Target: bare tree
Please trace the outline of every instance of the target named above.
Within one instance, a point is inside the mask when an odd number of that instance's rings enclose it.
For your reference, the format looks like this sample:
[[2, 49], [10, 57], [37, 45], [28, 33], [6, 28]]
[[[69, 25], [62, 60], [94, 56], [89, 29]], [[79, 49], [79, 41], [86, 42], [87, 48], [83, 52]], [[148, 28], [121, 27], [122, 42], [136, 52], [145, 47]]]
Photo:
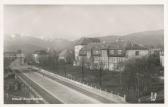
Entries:
[[99, 61], [98, 69], [100, 70], [98, 70], [99, 74], [99, 84], [101, 88], [102, 86], [103, 79], [103, 75], [104, 63], [101, 61]]
[[82, 81], [84, 81], [84, 74], [85, 76], [84, 72], [85, 60], [85, 59], [82, 55], [80, 62], [81, 69], [82, 77]]
[[60, 64], [62, 68], [63, 66], [64, 75], [66, 78], [66, 73], [67, 75], [66, 70], [66, 65], [65, 67], [66, 61], [62, 59], [61, 61], [60, 59]]

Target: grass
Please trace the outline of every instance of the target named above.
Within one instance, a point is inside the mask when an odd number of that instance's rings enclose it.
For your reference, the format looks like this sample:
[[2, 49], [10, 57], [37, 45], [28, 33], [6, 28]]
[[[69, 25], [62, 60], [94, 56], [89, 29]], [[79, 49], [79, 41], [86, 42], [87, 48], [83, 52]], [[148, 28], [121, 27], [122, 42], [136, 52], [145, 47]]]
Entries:
[[66, 65], [58, 65], [54, 67], [55, 68], [44, 66], [46, 67], [42, 66], [40, 67], [49, 71], [57, 74], [62, 76], [66, 76], [68, 78], [72, 78], [77, 81], [81, 81], [93, 86], [95, 86], [102, 89], [110, 92], [113, 91], [113, 92], [123, 94], [120, 89], [121, 89], [120, 80], [120, 74], [119, 72], [103, 71], [102, 78], [102, 86], [100, 86], [99, 81], [100, 81], [99, 72], [97, 71], [91, 71], [85, 68], [84, 69], [84, 81], [82, 81], [82, 76], [81, 67], [76, 67], [72, 65], [68, 64], [64, 64]]

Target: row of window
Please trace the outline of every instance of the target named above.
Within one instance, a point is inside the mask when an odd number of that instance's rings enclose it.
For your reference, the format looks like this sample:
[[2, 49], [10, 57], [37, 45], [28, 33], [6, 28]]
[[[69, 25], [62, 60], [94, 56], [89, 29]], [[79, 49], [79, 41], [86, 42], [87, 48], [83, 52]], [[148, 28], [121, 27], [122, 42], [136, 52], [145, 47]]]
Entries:
[[[109, 54], [112, 55], [119, 55], [123, 54], [123, 50], [109, 50]], [[101, 54], [101, 52], [99, 50], [95, 50], [94, 52], [93, 50], [93, 55]], [[102, 55], [107, 55], [107, 51], [104, 50], [103, 52], [102, 50]]]
[[[124, 61], [124, 58], [116, 57], [114, 58], [109, 58], [109, 62], [120, 62]], [[94, 61], [98, 61], [102, 60], [104, 62], [108, 62], [108, 58], [104, 57], [100, 57], [102, 58], [94, 58]]]
[[[122, 55], [123, 54], [123, 50], [109, 50], [109, 55]], [[93, 51], [92, 54], [95, 55], [100, 55], [101, 53], [101, 52], [97, 50], [98, 51]], [[107, 56], [107, 54], [108, 56], [107, 51], [102, 51], [102, 56]], [[135, 56], [139, 56], [140, 52], [139, 51], [135, 51]], [[86, 51], [82, 51], [81, 54], [82, 55], [87, 55], [87, 52]]]

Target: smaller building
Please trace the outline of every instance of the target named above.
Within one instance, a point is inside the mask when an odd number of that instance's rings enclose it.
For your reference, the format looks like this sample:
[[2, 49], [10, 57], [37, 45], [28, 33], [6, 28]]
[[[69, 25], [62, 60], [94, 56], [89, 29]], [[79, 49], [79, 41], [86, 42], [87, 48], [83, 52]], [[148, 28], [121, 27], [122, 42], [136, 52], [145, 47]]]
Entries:
[[160, 51], [163, 49], [159, 48], [152, 48], [149, 50], [149, 54], [152, 55], [158, 55], [159, 57]]
[[58, 61], [63, 61], [67, 63], [70, 63], [73, 57], [74, 56], [72, 51], [67, 49], [64, 49], [66, 50], [61, 51], [58, 56]]
[[14, 52], [4, 52], [4, 58], [11, 59], [12, 60], [16, 58], [16, 54], [18, 53]]
[[40, 63], [40, 59], [42, 61], [46, 59], [47, 57], [48, 59], [48, 55], [47, 51], [43, 50], [39, 50], [35, 51], [32, 55], [34, 62], [38, 64]]
[[19, 62], [22, 66], [25, 62], [25, 56], [21, 50], [16, 51], [18, 52], [5, 52], [4, 54], [4, 58], [7, 59], [11, 60], [12, 61], [16, 59], [19, 59]]
[[25, 62], [25, 55], [22, 53], [17, 53], [17, 55], [16, 55], [19, 60], [19, 62], [22, 66]]

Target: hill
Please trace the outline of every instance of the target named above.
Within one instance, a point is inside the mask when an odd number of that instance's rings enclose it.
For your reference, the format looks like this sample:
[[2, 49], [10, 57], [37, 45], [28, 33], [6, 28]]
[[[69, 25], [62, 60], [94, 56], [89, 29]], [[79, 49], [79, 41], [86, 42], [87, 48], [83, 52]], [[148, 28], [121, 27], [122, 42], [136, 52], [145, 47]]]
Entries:
[[149, 47], [163, 47], [164, 45], [164, 31], [162, 30], [158, 30], [154, 31], [147, 31], [134, 33], [126, 35], [122, 37], [123, 40], [130, 41], [138, 43], [145, 45]]
[[126, 35], [120, 36], [114, 35], [101, 37], [97, 37], [102, 41], [109, 42], [113, 42], [119, 39], [126, 41], [136, 42], [137, 43], [142, 44], [148, 47], [163, 47], [164, 45], [164, 31], [162, 30], [158, 30], [154, 31], [149, 31], [139, 32], [133, 33]]
[[[38, 38], [36, 38], [32, 36], [25, 36], [15, 35], [14, 37], [10, 35], [5, 35], [4, 40], [4, 51], [17, 51], [18, 49], [22, 49], [24, 53], [28, 54], [32, 53], [36, 50], [46, 49], [44, 50], [50, 49], [58, 51], [58, 52], [65, 49], [69, 49], [73, 50], [73, 47], [83, 38], [78, 39], [74, 41], [71, 41], [63, 39], [57, 39], [45, 40]], [[155, 31], [150, 31], [138, 32], [122, 36], [116, 35], [111, 35], [99, 37], [95, 37], [99, 39], [100, 39], [101, 42], [113, 42], [119, 39], [126, 41], [130, 41], [142, 44], [148, 47], [162, 47], [163, 49], [164, 43], [164, 31], [162, 30], [159, 30]]]
[[16, 51], [20, 49], [26, 54], [28, 54], [32, 53], [36, 50], [45, 50], [49, 49], [59, 51], [64, 49], [71, 48], [72, 46], [72, 42], [64, 39], [60, 39], [46, 40], [30, 36], [21, 36], [17, 34], [13, 37], [13, 35], [5, 35], [4, 40], [4, 51]]

